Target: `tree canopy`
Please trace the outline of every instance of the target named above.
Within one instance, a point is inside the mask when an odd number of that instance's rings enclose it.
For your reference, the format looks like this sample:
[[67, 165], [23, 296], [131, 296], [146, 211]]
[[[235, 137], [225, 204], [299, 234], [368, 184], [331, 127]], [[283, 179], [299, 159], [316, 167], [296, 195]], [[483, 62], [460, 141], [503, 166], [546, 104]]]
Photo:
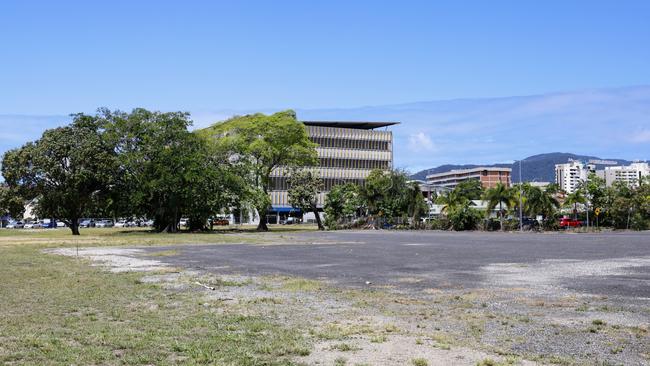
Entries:
[[26, 144], [20, 148], [8, 151], [3, 157], [2, 173], [9, 188], [24, 200], [37, 199], [36, 211], [39, 216], [61, 219], [70, 227], [74, 235], [78, 235], [78, 219], [89, 214], [88, 209], [94, 206], [103, 205], [109, 197], [108, 193], [118, 177], [118, 158], [105, 132], [105, 124], [100, 117], [81, 114], [75, 114], [70, 125], [45, 131], [40, 139]]
[[[260, 113], [232, 118], [201, 131], [200, 134], [211, 138], [219, 151], [228, 156], [233, 165], [238, 165], [252, 189], [248, 197], [260, 216], [258, 230], [267, 231], [266, 214], [271, 204], [268, 193], [272, 187], [271, 174], [277, 169], [282, 169], [300, 166], [314, 166], [318, 164], [317, 154], [315, 149], [316, 145], [309, 140], [306, 130], [303, 124], [297, 121], [295, 111], [288, 110], [270, 115]], [[286, 174], [287, 170], [282, 170], [281, 174]]]

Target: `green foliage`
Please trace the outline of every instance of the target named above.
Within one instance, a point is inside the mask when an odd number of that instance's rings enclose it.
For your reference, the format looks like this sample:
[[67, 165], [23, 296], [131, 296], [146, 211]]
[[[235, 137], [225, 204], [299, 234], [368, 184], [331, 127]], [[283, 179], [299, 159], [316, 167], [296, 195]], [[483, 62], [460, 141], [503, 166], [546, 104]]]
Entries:
[[0, 185], [0, 217], [7, 215], [15, 218], [18, 217], [22, 217], [24, 210], [24, 202], [20, 195], [16, 192], [6, 185]]
[[227, 158], [210, 147], [206, 140], [188, 130], [192, 123], [187, 113], [175, 112], [165, 113], [148, 111], [144, 109], [135, 109], [130, 113], [103, 111], [103, 116], [108, 122], [108, 130], [119, 155], [122, 178], [115, 196], [115, 210], [124, 215], [132, 214], [154, 218], [157, 231], [175, 232], [181, 217], [186, 216], [190, 218], [190, 229], [201, 229], [205, 227], [208, 217], [231, 204], [243, 189], [243, 182], [236, 174], [232, 174], [226, 167]]
[[501, 230], [504, 230], [503, 223], [503, 219], [506, 214], [506, 212], [504, 208], [511, 209], [516, 205], [516, 191], [499, 182], [495, 187], [491, 188], [484, 192], [483, 197], [484, 200], [488, 201], [488, 207], [487, 205], [488, 212], [499, 206], [499, 217]]
[[483, 213], [480, 211], [470, 206], [469, 201], [464, 202], [466, 203], [449, 206], [447, 210], [447, 217], [453, 230], [459, 231], [466, 230], [476, 230], [483, 218]]
[[212, 138], [216, 149], [222, 152], [238, 170], [241, 176], [245, 178], [250, 188], [247, 198], [260, 214], [259, 230], [268, 230], [265, 215], [270, 206], [268, 192], [271, 187], [271, 173], [276, 169], [282, 167], [315, 166], [317, 162], [316, 145], [309, 140], [305, 127], [297, 119], [294, 111], [288, 110], [271, 115], [257, 114], [236, 117], [203, 130], [198, 134]]
[[40, 139], [26, 144], [20, 148], [8, 151], [3, 158], [2, 173], [10, 190], [24, 200], [37, 199], [36, 212], [40, 217], [51, 217], [61, 219], [71, 228], [73, 234], [78, 235], [78, 219], [90, 213], [91, 208], [105, 205], [108, 199], [108, 193], [119, 176], [117, 155], [106, 134], [104, 121], [98, 116], [90, 116], [82, 114], [75, 114], [70, 125], [45, 131]]
[[[365, 185], [361, 190], [361, 195], [371, 216], [385, 218], [389, 220], [393, 218], [402, 217], [408, 214], [410, 204], [414, 210], [418, 209], [413, 202], [416, 198], [412, 191], [407, 185], [407, 175], [403, 172], [393, 170], [389, 171], [374, 169], [366, 179]], [[424, 202], [424, 198], [420, 195], [419, 199]]]
[[318, 196], [323, 187], [323, 183], [319, 176], [317, 171], [306, 169], [296, 170], [298, 169], [292, 171], [288, 179], [289, 188], [288, 193], [288, 199], [290, 204], [294, 207], [301, 209], [303, 213], [310, 211], [314, 213], [318, 226], [319, 230], [323, 230], [324, 228], [321, 222], [319, 213], [317, 208], [318, 200]]
[[331, 229], [335, 229], [340, 221], [344, 218], [350, 219], [355, 217], [364, 206], [364, 203], [362, 199], [360, 186], [352, 183], [346, 183], [346, 184], [334, 186], [326, 196], [324, 208], [325, 216], [325, 225]]

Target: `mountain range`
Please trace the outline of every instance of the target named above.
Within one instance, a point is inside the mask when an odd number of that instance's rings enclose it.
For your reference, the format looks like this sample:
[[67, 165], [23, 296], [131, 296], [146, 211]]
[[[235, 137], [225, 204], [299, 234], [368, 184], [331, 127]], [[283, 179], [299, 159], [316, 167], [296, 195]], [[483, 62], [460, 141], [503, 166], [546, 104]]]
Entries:
[[[525, 182], [554, 182], [555, 178], [555, 165], [568, 162], [569, 159], [585, 161], [595, 160], [616, 162], [617, 165], [629, 165], [632, 161], [621, 159], [604, 159], [594, 156], [579, 155], [570, 153], [565, 153], [556, 152], [534, 155], [521, 160], [521, 165], [522, 169], [521, 176], [521, 180]], [[445, 172], [456, 169], [468, 169], [478, 167], [506, 167], [512, 169], [512, 182], [519, 182], [519, 160], [509, 164], [500, 163], [494, 164], [473, 164], [455, 165], [447, 164], [432, 168], [422, 170], [410, 176], [412, 179], [425, 180], [427, 175]], [[609, 165], [601, 164], [596, 164], [596, 168], [600, 170]]]

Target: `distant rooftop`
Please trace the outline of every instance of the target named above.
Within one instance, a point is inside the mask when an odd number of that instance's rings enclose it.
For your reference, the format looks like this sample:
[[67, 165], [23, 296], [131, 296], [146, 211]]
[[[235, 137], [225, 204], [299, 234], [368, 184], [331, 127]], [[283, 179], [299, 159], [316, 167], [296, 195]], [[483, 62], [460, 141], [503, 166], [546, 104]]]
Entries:
[[342, 128], [361, 129], [365, 129], [367, 130], [390, 126], [399, 124], [399, 122], [371, 122], [349, 121], [302, 121], [303, 124], [309, 126], [334, 127]]
[[434, 178], [444, 177], [452, 175], [459, 175], [464, 174], [477, 173], [482, 171], [511, 172], [512, 170], [511, 168], [501, 167], [474, 167], [476, 168], [458, 169], [453, 169], [449, 171], [439, 173], [431, 174], [426, 176], [427, 179]]

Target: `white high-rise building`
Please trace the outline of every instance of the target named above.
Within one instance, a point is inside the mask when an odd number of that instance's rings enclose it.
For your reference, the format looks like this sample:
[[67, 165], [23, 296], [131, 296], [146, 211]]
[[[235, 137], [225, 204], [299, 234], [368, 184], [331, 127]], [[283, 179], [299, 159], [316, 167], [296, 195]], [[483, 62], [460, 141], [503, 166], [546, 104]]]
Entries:
[[631, 186], [637, 186], [642, 178], [650, 175], [650, 165], [647, 163], [637, 162], [631, 164], [628, 166], [616, 166], [606, 167], [604, 171], [604, 177], [607, 186], [611, 186], [614, 182], [619, 181], [624, 182]]
[[587, 181], [590, 173], [595, 173], [595, 165], [591, 164], [587, 164], [576, 160], [571, 160], [567, 163], [555, 165], [555, 179], [560, 189], [569, 194], [573, 193], [580, 183]]

